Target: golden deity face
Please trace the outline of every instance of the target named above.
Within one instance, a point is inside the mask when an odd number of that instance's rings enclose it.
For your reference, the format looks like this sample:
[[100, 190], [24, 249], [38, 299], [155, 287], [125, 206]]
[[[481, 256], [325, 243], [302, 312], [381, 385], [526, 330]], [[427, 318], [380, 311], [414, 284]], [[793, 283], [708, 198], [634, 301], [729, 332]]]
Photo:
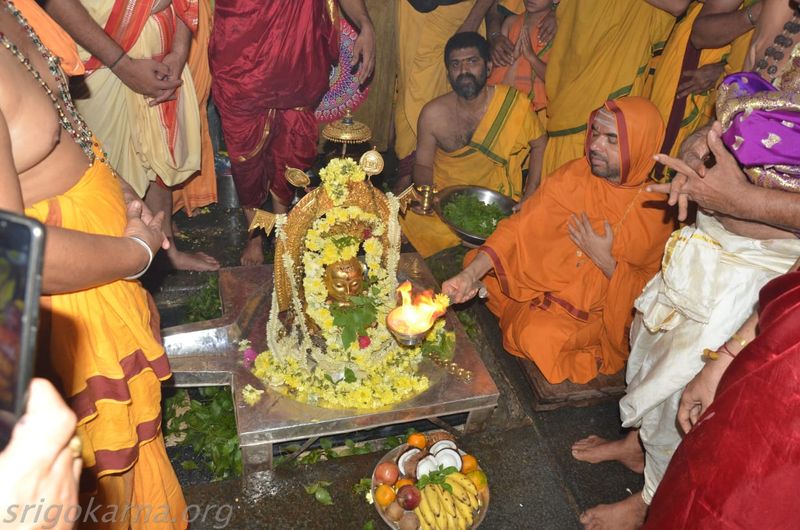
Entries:
[[349, 300], [351, 296], [355, 296], [361, 294], [364, 284], [364, 272], [360, 261], [356, 257], [351, 259], [334, 263], [328, 266], [325, 272], [325, 283], [328, 291], [329, 297], [333, 302], [341, 306], [349, 305]]

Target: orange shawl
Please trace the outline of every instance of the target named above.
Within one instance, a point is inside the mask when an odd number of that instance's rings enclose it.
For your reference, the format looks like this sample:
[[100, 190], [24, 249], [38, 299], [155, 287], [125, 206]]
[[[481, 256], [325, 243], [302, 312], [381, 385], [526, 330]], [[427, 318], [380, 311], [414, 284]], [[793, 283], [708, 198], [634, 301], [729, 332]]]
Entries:
[[77, 46], [71, 37], [53, 20], [46, 13], [34, 0], [15, 0], [14, 4], [20, 11], [48, 49], [60, 59], [62, 69], [67, 76], [77, 76], [84, 73], [84, 68], [77, 51]]
[[[633, 301], [648, 280], [658, 271], [665, 241], [672, 230], [672, 224], [665, 221], [664, 195], [645, 192], [644, 187], [655, 162], [652, 157], [660, 148], [664, 134], [664, 125], [657, 108], [644, 97], [628, 97], [604, 103], [605, 108], [614, 113], [618, 131], [622, 180], [618, 185], [592, 174], [587, 156], [570, 162], [555, 171], [535, 194], [524, 203], [520, 213], [501, 222], [481, 250], [490, 257], [503, 294], [518, 302], [530, 302], [532, 307], [546, 308], [556, 304], [577, 321], [588, 322], [590, 313], [602, 313], [599, 341], [603, 359], [602, 373], [612, 373], [621, 369], [628, 354], [627, 331], [632, 315]], [[614, 231], [612, 253], [618, 264], [610, 280], [579, 250], [569, 237], [567, 226], [570, 215], [586, 212], [596, 233], [603, 233], [603, 222], [607, 220]], [[589, 119], [589, 130], [595, 116], [596, 110]]]

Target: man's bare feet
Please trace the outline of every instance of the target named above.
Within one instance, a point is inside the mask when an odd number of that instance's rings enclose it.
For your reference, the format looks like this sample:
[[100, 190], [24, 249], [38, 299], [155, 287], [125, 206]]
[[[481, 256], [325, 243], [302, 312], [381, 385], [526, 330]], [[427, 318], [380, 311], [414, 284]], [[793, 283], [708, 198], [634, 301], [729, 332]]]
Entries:
[[645, 520], [648, 508], [643, 499], [640, 491], [624, 500], [613, 504], [602, 504], [585, 511], [580, 517], [580, 521], [586, 530], [634, 530], [640, 528]]
[[241, 264], [244, 266], [252, 266], [264, 264], [263, 236], [259, 235], [255, 235], [248, 240], [241, 255]]
[[572, 456], [578, 460], [593, 463], [598, 463], [606, 461], [618, 461], [636, 473], [644, 473], [644, 452], [639, 442], [637, 430], [633, 430], [624, 438], [617, 440], [609, 440], [593, 435], [578, 441], [572, 447]]
[[202, 252], [190, 253], [176, 250], [174, 243], [167, 252], [167, 257], [174, 268], [178, 270], [199, 271], [217, 271], [220, 267], [219, 262], [213, 257]]

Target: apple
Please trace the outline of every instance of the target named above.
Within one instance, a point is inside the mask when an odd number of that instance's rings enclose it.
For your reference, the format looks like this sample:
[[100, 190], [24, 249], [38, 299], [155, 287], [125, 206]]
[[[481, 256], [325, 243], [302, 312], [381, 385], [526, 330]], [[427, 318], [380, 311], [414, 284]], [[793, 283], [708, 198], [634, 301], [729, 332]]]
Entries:
[[405, 485], [399, 489], [396, 496], [396, 500], [400, 506], [406, 510], [413, 510], [421, 503], [421, 492], [415, 485]]
[[377, 466], [374, 473], [375, 479], [380, 483], [392, 486], [397, 480], [399, 476], [399, 469], [397, 465], [392, 462], [384, 462]]

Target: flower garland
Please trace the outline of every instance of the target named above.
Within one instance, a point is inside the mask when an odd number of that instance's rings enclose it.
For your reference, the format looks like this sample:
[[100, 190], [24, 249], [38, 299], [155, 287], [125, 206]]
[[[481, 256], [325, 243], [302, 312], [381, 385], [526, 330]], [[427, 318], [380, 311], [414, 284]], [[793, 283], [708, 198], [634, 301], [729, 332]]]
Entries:
[[[317, 406], [341, 408], [376, 409], [408, 399], [426, 390], [431, 382], [417, 371], [423, 356], [423, 346], [427, 343], [427, 349], [440, 342], [445, 330], [443, 325], [435, 327], [422, 346], [414, 348], [400, 347], [385, 325], [386, 317], [396, 303], [397, 271], [399, 259], [400, 229], [398, 218], [399, 200], [388, 193], [389, 217], [385, 220], [356, 206], [345, 204], [350, 184], [364, 181], [366, 174], [352, 159], [334, 159], [320, 173], [323, 188], [335, 205], [316, 220], [303, 238], [302, 283], [305, 306], [301, 303], [299, 280], [290, 274], [291, 309], [295, 317], [289, 330], [278, 319], [277, 295], [273, 293], [272, 309], [267, 326], [267, 341], [270, 348], [253, 359], [251, 352], [243, 358], [256, 377], [286, 396]], [[375, 312], [375, 323], [360, 331], [357, 339], [345, 344], [329, 303], [324, 277], [327, 266], [356, 257], [363, 250], [367, 287], [360, 297], [368, 299]], [[319, 327], [325, 344], [313, 341], [305, 322], [305, 316]], [[276, 237], [286, 243], [285, 216], [276, 218]], [[282, 258], [287, 271], [295, 271], [295, 261], [286, 253]]]
[[[315, 222], [306, 234], [303, 261], [305, 273], [303, 284], [307, 307], [306, 312], [324, 333], [328, 350], [338, 350], [349, 346], [342, 343], [340, 332], [334, 324], [334, 319], [329, 307], [327, 288], [324, 281], [325, 270], [327, 266], [354, 258], [363, 246], [367, 271], [367, 277], [372, 288], [366, 293], [379, 309], [377, 317], [380, 318], [382, 312], [380, 308], [391, 304], [396, 281], [389, 278], [383, 264], [383, 246], [380, 239], [385, 230], [385, 225], [376, 215], [367, 213], [355, 206], [333, 208]], [[331, 231], [344, 224], [366, 226], [362, 234], [363, 245], [360, 238], [332, 235]]]
[[356, 163], [352, 158], [337, 158], [330, 161], [328, 165], [319, 172], [323, 188], [336, 206], [343, 204], [348, 195], [348, 184], [351, 182], [361, 182], [365, 180], [366, 174], [361, 166]]

